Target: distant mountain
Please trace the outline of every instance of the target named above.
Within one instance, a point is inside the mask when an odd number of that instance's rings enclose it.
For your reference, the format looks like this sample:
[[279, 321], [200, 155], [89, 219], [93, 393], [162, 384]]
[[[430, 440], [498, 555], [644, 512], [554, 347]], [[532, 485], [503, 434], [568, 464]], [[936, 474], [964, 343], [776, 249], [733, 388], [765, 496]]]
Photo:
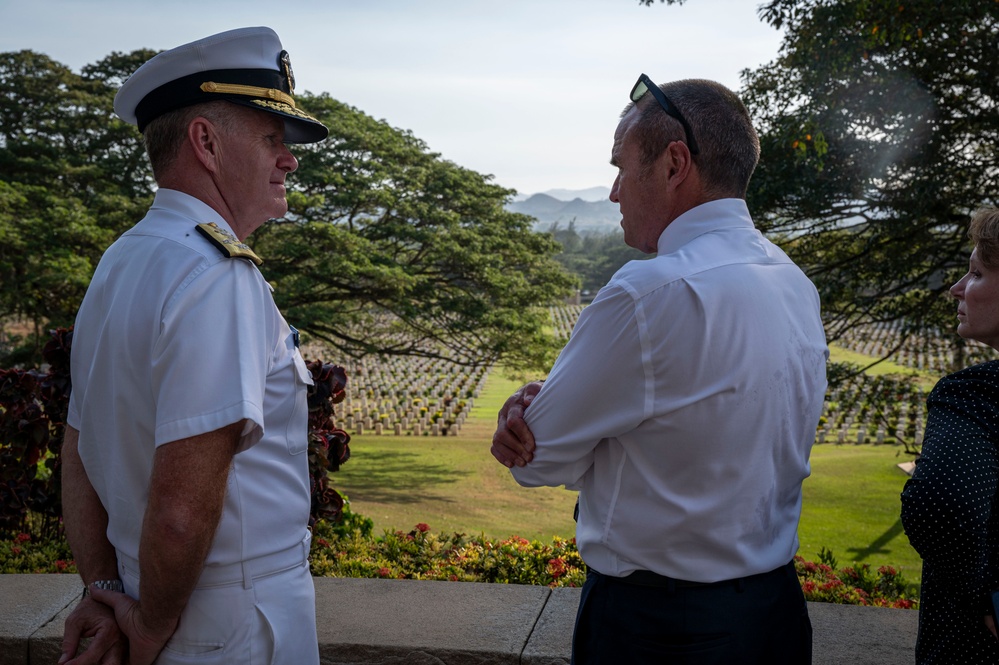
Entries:
[[[585, 190], [551, 190], [545, 193], [535, 194], [523, 200], [516, 200], [506, 205], [507, 210], [532, 216], [538, 220], [537, 229], [544, 230], [556, 223], [564, 227], [573, 222], [578, 232], [607, 232], [619, 228], [620, 216], [618, 205], [608, 200], [609, 190], [605, 187], [595, 187]], [[555, 194], [563, 196], [577, 195], [569, 199], [561, 198]], [[578, 194], [586, 194], [592, 200], [587, 200]]]
[[[610, 190], [608, 187], [600, 186], [577, 190], [563, 189], [552, 189], [541, 193], [552, 197], [559, 200], [567, 202], [577, 198], [587, 201], [598, 201], [607, 200]], [[532, 194], [518, 193], [513, 200], [517, 202], [524, 201], [534, 195]]]
[[603, 186], [597, 186], [579, 190], [557, 189], [549, 190], [543, 193], [560, 200], [565, 201], [571, 201], [578, 198], [584, 201], [593, 202], [598, 202], [607, 200], [610, 193], [610, 188]]
[[568, 203], [562, 200], [557, 199], [547, 194], [533, 194], [525, 200], [514, 202], [506, 207], [510, 210], [527, 214], [537, 217], [546, 219], [558, 214]]

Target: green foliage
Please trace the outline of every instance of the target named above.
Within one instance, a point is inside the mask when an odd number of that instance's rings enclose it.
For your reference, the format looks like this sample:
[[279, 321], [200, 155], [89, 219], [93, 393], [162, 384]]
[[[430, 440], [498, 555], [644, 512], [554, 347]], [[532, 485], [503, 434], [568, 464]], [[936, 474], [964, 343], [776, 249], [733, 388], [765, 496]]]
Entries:
[[579, 277], [581, 284], [581, 289], [594, 294], [607, 283], [616, 271], [628, 261], [646, 259], [651, 257], [624, 244], [623, 231], [619, 230], [604, 234], [590, 233], [581, 235], [576, 231], [574, 222], [570, 222], [564, 229], [557, 223], [552, 224], [548, 232], [559, 244], [563, 250], [554, 258], [569, 272]]
[[803, 266], [820, 290], [829, 339], [833, 340], [858, 323], [899, 319], [909, 322], [909, 335], [935, 326], [952, 327], [953, 310], [945, 291], [967, 267], [966, 227], [970, 212], [983, 204], [995, 204], [999, 183], [999, 126], [994, 101], [999, 95], [999, 52], [994, 47], [999, 21], [999, 3], [969, 0], [941, 3], [931, 0], [900, 2], [884, 0], [774, 0], [760, 8], [762, 18], [786, 34], [777, 60], [744, 75], [743, 95], [761, 133], [762, 161], [750, 185], [749, 202], [761, 229], [780, 239], [790, 255]]
[[61, 535], [46, 537], [33, 536], [24, 532], [18, 532], [6, 536], [0, 535], [0, 574], [78, 573], [68, 541]]
[[[113, 71], [134, 70], [151, 52], [137, 52], [129, 56], [116, 54], [77, 73], [39, 53], [25, 51], [0, 53], [0, 318], [17, 317], [33, 322], [37, 339], [45, 326], [70, 325], [101, 254], [114, 237], [138, 219], [148, 204], [151, 179], [137, 131], [113, 115], [114, 86], [104, 79]], [[27, 340], [37, 362], [40, 339]]]
[[822, 546], [819, 553], [819, 562], [833, 569], [837, 567], [838, 563], [834, 554], [831, 550], [824, 546]]
[[[260, 229], [250, 241], [267, 260], [261, 271], [278, 287], [274, 297], [287, 318], [347, 356], [377, 353], [396, 355], [454, 356], [482, 364], [504, 357], [508, 363], [540, 370], [548, 366], [559, 348], [545, 331], [546, 305], [566, 295], [575, 283], [553, 258], [559, 247], [548, 236], [532, 231], [529, 217], [506, 212], [502, 206], [513, 192], [491, 183], [490, 178], [440, 158], [409, 132], [397, 130], [327, 96], [300, 95], [299, 103], [327, 123], [332, 135], [324, 143], [297, 147], [301, 168], [290, 180], [288, 218]], [[114, 53], [76, 74], [46, 56], [29, 51], [0, 53], [0, 241], [0, 298], [0, 316], [24, 316], [39, 326], [69, 324], [105, 245], [142, 217], [154, 185], [138, 131], [113, 115], [113, 95], [122, 81], [155, 52], [140, 50], [128, 54]]]
[[22, 316], [34, 321], [66, 326], [71, 324], [88, 285], [100, 253], [112, 241], [112, 233], [96, 225], [79, 200], [58, 195], [44, 187], [0, 180], [0, 284], [0, 316]]
[[[496, 540], [456, 533], [435, 535], [425, 523], [417, 524], [411, 532], [387, 531], [377, 539], [361, 526], [351, 531], [323, 522], [315, 529], [310, 556], [311, 571], [314, 576], [484, 582], [559, 587], [580, 587], [585, 581], [585, 567], [572, 540], [555, 537], [550, 544], [514, 537]], [[795, 556], [795, 566], [807, 601], [914, 609], [919, 602], [907, 594], [907, 585], [902, 575], [892, 566], [881, 566], [875, 572], [866, 564], [836, 570], [834, 565], [807, 561]], [[76, 567], [64, 538], [38, 539], [23, 532], [0, 540], [0, 574], [21, 573], [77, 573]], [[358, 522], [348, 508], [348, 521]]]
[[302, 95], [300, 105], [331, 127], [327, 141], [298, 148], [299, 163], [287, 220], [260, 228], [251, 239], [257, 252], [267, 259], [262, 270], [276, 287], [275, 298], [288, 319], [300, 323], [303, 330], [350, 355], [380, 354], [455, 357], [481, 364], [503, 357], [510, 364], [544, 367], [558, 349], [544, 329], [547, 317], [546, 305], [567, 294], [574, 281], [552, 258], [559, 248], [548, 236], [531, 231], [531, 218], [508, 212], [502, 207], [512, 192], [489, 182], [491, 178], [463, 168], [428, 151], [422, 141], [326, 96]]
[[376, 539], [358, 532], [340, 537], [321, 524], [315, 533], [311, 555], [312, 574], [318, 576], [412, 579], [464, 581], [580, 587], [585, 580], [585, 568], [576, 550], [574, 541], [555, 537], [550, 545], [516, 536], [499, 541], [457, 533], [435, 535], [425, 523], [418, 523], [411, 532], [387, 531]]

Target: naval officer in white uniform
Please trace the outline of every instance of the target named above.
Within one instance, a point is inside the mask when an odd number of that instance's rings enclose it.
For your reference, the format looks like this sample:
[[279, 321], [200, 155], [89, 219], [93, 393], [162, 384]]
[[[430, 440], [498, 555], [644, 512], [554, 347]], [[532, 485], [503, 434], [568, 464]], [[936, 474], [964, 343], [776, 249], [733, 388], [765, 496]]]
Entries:
[[[105, 251], [82, 305], [74, 328], [71, 399], [63, 457], [65, 527], [88, 594], [66, 622], [63, 662], [123, 662], [126, 649], [130, 663], [318, 663], [314, 589], [308, 565], [310, 494], [307, 459], [307, 386], [312, 381], [297, 347], [297, 333], [284, 321], [257, 266], [261, 261], [243, 242], [263, 222], [286, 215], [285, 177], [299, 165], [286, 144], [323, 141], [328, 128], [295, 107], [293, 71], [276, 33], [262, 26], [225, 32], [163, 52], [139, 68], [118, 91], [115, 113], [141, 129], [159, 190], [147, 215]], [[76, 658], [80, 636], [97, 634], [89, 648]]]

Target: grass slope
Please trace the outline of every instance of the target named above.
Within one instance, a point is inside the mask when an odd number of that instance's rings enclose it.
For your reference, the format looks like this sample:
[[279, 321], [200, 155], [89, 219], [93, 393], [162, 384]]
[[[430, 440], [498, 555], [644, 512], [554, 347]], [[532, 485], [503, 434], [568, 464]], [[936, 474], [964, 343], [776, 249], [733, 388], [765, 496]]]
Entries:
[[[386, 529], [408, 531], [422, 521], [438, 532], [482, 533], [491, 538], [505, 538], [514, 535], [547, 541], [554, 535], [569, 537], [575, 534], [571, 515], [576, 493], [559, 488], [522, 488], [488, 452], [498, 409], [518, 384], [493, 371], [458, 437], [355, 436], [351, 441], [352, 458], [333, 478], [333, 485], [349, 496], [354, 510], [374, 520], [376, 533]], [[871, 564], [872, 568], [887, 564], [901, 568], [908, 582], [919, 583], [921, 562], [902, 531], [899, 519], [899, 493], [907, 477], [895, 465], [910, 458], [897, 455], [902, 448], [893, 446], [823, 444], [812, 448], [812, 476], [805, 481], [802, 519], [800, 526], [800, 554], [814, 561], [823, 547], [833, 552], [841, 566], [854, 562]]]
[[[874, 376], [892, 374], [917, 377], [917, 384], [928, 392], [936, 383], [940, 377], [932, 372], [924, 370], [919, 370], [900, 365], [888, 360], [884, 360], [869, 368], [864, 373]], [[844, 349], [834, 344], [829, 344], [831, 362], [847, 362], [866, 367], [877, 359], [872, 357]]]
[[522, 488], [515, 482], [507, 469], [496, 462], [489, 451], [496, 415], [503, 402], [519, 385], [493, 371], [458, 437], [428, 437], [363, 435], [351, 437], [351, 460], [331, 478], [333, 485], [348, 496], [353, 510], [374, 520], [376, 534], [386, 529], [410, 531], [417, 523], [428, 523], [435, 531], [483, 534], [492, 538], [506, 538], [515, 535], [549, 542], [554, 534], [570, 538], [575, 534], [572, 513], [576, 495], [561, 488]]
[[875, 570], [881, 565], [891, 565], [901, 569], [908, 583], [918, 583], [921, 576], [921, 561], [905, 535], [899, 518], [900, 506], [899, 495], [908, 476], [895, 466], [912, 458], [903, 454], [899, 455], [900, 446], [852, 445], [823, 444], [814, 446], [811, 455], [812, 475], [803, 483], [803, 508], [799, 528], [800, 554], [810, 560], [817, 560], [822, 547], [831, 550], [841, 566], [857, 563], [868, 563]]

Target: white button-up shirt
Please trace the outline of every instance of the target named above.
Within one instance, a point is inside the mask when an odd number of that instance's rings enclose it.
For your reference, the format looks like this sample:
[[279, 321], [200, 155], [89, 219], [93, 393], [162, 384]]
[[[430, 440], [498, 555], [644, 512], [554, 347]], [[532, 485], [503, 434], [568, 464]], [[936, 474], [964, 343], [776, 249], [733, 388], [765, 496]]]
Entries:
[[71, 360], [73, 386], [67, 422], [80, 431], [79, 451], [89, 479], [109, 514], [108, 538], [119, 551], [137, 560], [154, 453], [157, 446], [212, 431], [246, 418], [247, 424], [230, 472], [222, 517], [205, 566], [230, 564], [287, 549], [301, 542], [306, 534], [311, 502], [307, 458], [307, 385], [313, 381], [293, 341], [292, 331], [274, 304], [270, 288], [254, 264], [245, 259], [227, 258], [195, 229], [197, 223], [214, 222], [229, 231], [227, 223], [207, 204], [176, 190], [160, 189], [147, 216], [118, 239], [103, 255], [76, 319]]
[[676, 218], [661, 235], [656, 258], [631, 262], [621, 268], [582, 313], [567, 344], [524, 418], [538, 441], [533, 462], [511, 471], [522, 486], [559, 485], [581, 490], [576, 542], [584, 561], [601, 573], [620, 577], [640, 568], [687, 581], [710, 582], [770, 571], [788, 562], [796, 552], [802, 481], [809, 475], [809, 454], [824, 400], [827, 351], [816, 289], [793, 261], [755, 229], [743, 199], [724, 199], [703, 204]]

